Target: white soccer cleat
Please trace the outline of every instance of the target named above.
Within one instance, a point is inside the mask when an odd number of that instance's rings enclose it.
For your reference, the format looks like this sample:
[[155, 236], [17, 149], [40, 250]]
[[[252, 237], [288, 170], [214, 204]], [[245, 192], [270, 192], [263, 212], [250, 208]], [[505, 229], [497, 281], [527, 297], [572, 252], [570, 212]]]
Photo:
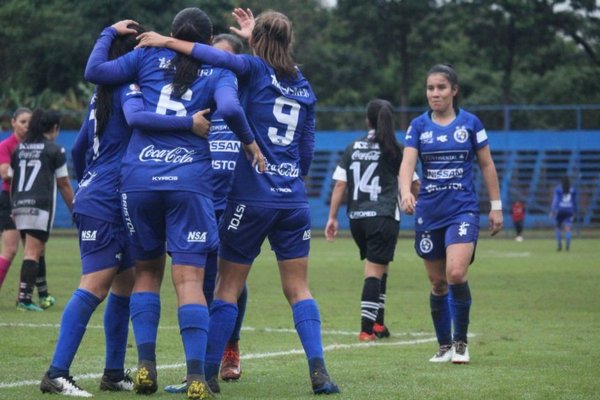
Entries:
[[64, 377], [60, 377], [52, 379], [48, 377], [48, 375], [46, 372], [40, 385], [40, 389], [42, 393], [50, 393], [59, 394], [67, 396], [78, 397], [94, 397], [91, 393], [87, 392], [77, 385], [72, 376]]
[[522, 236], [518, 236], [514, 239], [518, 242], [523, 242], [523, 240], [524, 240]]
[[458, 341], [454, 343], [452, 355], [451, 359], [452, 363], [457, 364], [466, 364], [470, 362], [470, 358], [467, 343], [462, 341]]
[[435, 363], [439, 363], [450, 362], [452, 358], [453, 353], [452, 349], [452, 345], [440, 345], [438, 350], [434, 355], [429, 361]]

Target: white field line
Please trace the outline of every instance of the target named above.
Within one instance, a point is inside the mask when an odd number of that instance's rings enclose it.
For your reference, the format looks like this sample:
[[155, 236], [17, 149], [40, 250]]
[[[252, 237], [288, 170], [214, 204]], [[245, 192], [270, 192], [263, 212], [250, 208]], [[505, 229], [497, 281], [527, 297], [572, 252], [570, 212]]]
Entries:
[[[401, 346], [423, 344], [437, 341], [435, 337], [427, 338], [392, 342], [388, 341], [380, 341], [364, 343], [340, 344], [329, 345], [324, 347], [324, 351], [330, 351], [343, 350], [357, 348], [361, 348], [385, 346]], [[263, 359], [283, 356], [304, 354], [304, 350], [300, 349], [293, 349], [288, 351], [243, 354], [241, 357], [242, 360]], [[0, 382], [0, 389], [6, 389], [39, 385], [40, 379], [36, 380], [30, 380], [14, 382]], [[164, 370], [184, 368], [186, 363], [177, 363], [157, 366], [157, 370]], [[89, 373], [76, 376], [75, 380], [90, 379], [97, 379], [101, 377], [102, 373]]]
[[[0, 323], [0, 328], [34, 328], [49, 327], [58, 329], [61, 324], [39, 323], [41, 324], [25, 323]], [[244, 326], [241, 331], [274, 333], [285, 333], [296, 334], [296, 330], [292, 328], [262, 328], [248, 327]], [[357, 332], [353, 331], [333, 330], [322, 330], [322, 335], [356, 336]], [[393, 336], [409, 336], [413, 337], [430, 336], [432, 332], [395, 332]], [[170, 330], [179, 330], [179, 326], [159, 326], [159, 329]], [[103, 329], [103, 325], [88, 325], [87, 329]]]

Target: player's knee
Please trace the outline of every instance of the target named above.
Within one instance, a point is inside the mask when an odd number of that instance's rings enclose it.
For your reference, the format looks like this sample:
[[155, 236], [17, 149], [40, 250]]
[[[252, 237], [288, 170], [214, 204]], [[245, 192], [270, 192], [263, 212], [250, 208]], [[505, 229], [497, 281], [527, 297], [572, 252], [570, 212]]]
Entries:
[[432, 288], [432, 293], [437, 296], [439, 296], [443, 295], [448, 292], [448, 284], [446, 280], [438, 279], [434, 280], [431, 280]]

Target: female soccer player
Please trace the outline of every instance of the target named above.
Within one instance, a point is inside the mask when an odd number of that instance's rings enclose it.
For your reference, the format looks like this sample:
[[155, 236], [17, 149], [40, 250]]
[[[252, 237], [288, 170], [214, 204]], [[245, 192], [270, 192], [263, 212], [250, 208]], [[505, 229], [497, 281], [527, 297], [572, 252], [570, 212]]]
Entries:
[[[17, 146], [11, 157], [11, 163], [7, 175], [12, 179], [11, 188], [12, 214], [15, 220], [15, 224], [24, 240], [24, 250], [18, 299], [17, 304], [18, 309], [30, 311], [43, 311], [41, 307], [32, 302], [32, 295], [38, 273], [40, 258], [44, 255], [46, 242], [48, 241], [55, 213], [57, 186], [70, 212], [72, 207], [73, 193], [68, 174], [64, 149], [54, 143], [60, 128], [60, 116], [56, 111], [37, 109], [32, 114], [25, 140]], [[45, 296], [49, 295], [45, 284]]]
[[[217, 111], [212, 115], [210, 130], [208, 138], [210, 145], [214, 178], [214, 197], [213, 202], [217, 221], [221, 220], [226, 204], [226, 198], [230, 188], [237, 158], [240, 151], [240, 142], [226, 124]], [[239, 348], [240, 333], [247, 302], [247, 290], [245, 286], [237, 301], [239, 311], [233, 333], [228, 342], [221, 361], [220, 376], [224, 381], [237, 380], [241, 377], [241, 368]], [[203, 288], [205, 296], [209, 309], [213, 299], [217, 272], [217, 260], [218, 250], [207, 255]], [[213, 38], [213, 46], [220, 49], [236, 54], [242, 53], [243, 43], [238, 37], [231, 34], [219, 34]], [[185, 379], [181, 384], [167, 385], [165, 391], [171, 393], [183, 393], [187, 391], [187, 383]]]
[[[361, 329], [358, 337], [360, 341], [372, 341], [376, 339], [389, 337], [390, 333], [384, 322], [386, 287], [389, 265], [393, 258], [399, 230], [398, 177], [402, 154], [402, 147], [398, 142], [395, 135], [392, 104], [385, 100], [375, 99], [368, 103], [366, 112], [367, 136], [351, 143], [346, 149], [342, 158], [333, 175], [335, 183], [331, 198], [329, 216], [325, 229], [326, 239], [332, 241], [337, 234], [338, 226], [337, 215], [347, 187], [347, 213], [353, 238], [359, 248], [361, 260], [366, 259], [364, 267], [364, 281], [361, 299]], [[418, 176], [410, 187], [416, 196], [418, 192]]]
[[571, 186], [570, 181], [568, 176], [564, 176], [561, 180], [561, 184], [556, 186], [554, 191], [550, 215], [552, 217], [556, 219], [556, 225], [555, 232], [557, 244], [557, 251], [562, 251], [562, 231], [565, 231], [565, 247], [566, 251], [570, 250], [572, 236], [571, 229], [574, 218], [577, 212], [577, 193], [575, 188]]
[[206, 379], [216, 380], [223, 351], [233, 329], [237, 313], [237, 299], [242, 290], [254, 259], [258, 256], [263, 240], [268, 237], [278, 261], [284, 294], [292, 308], [295, 326], [307, 356], [313, 392], [327, 394], [340, 392], [327, 373], [323, 356], [319, 311], [307, 285], [308, 258], [310, 237], [310, 218], [306, 193], [302, 177], [306, 175], [313, 155], [314, 139], [314, 107], [316, 99], [310, 85], [295, 65], [291, 51], [293, 33], [291, 23], [285, 15], [271, 11], [261, 14], [255, 22], [250, 10], [234, 9], [234, 14], [242, 30], [233, 30], [248, 40], [254, 55], [235, 55], [206, 45], [179, 40], [152, 33], [141, 34], [140, 45], [168, 47], [213, 65], [225, 67], [235, 72], [240, 80], [240, 96], [257, 141], [266, 158], [266, 170], [262, 174], [241, 158], [237, 162], [227, 207], [220, 225], [219, 269], [214, 300], [211, 309], [209, 340], [206, 359]]
[[[172, 258], [172, 276], [178, 299], [178, 317], [186, 357], [188, 390], [188, 398], [204, 398], [210, 395], [203, 375], [208, 323], [208, 311], [202, 289], [206, 255], [216, 249], [218, 242], [212, 197], [211, 159], [208, 142], [196, 136], [174, 131], [167, 135], [149, 130], [134, 130], [123, 161], [121, 177], [121, 202], [123, 214], [131, 240], [133, 257], [136, 261], [136, 277], [130, 304], [132, 322], [138, 350], [138, 370], [134, 379], [135, 389], [138, 393], [154, 393], [157, 389], [156, 358], [155, 352], [157, 331], [160, 315], [160, 288], [164, 272], [165, 245]], [[218, 108], [222, 116], [252, 155], [253, 163], [262, 162], [262, 155], [249, 128], [237, 96], [235, 76], [229, 71], [201, 64], [191, 58], [168, 49], [138, 49], [115, 60], [108, 61], [107, 49], [117, 33], [134, 33], [125, 26], [133, 21], [125, 20], [104, 30], [90, 55], [85, 74], [86, 78], [96, 84], [111, 84], [134, 81], [140, 85], [147, 109], [162, 114], [186, 115], [191, 112], [208, 108]], [[209, 44], [212, 34], [212, 23], [206, 14], [198, 8], [187, 8], [178, 13], [173, 20], [172, 35]]]
[[[491, 155], [485, 129], [477, 117], [456, 106], [455, 99], [460, 89], [457, 74], [451, 66], [440, 64], [433, 67], [427, 74], [426, 93], [430, 110], [413, 120], [406, 133], [404, 154], [400, 172], [401, 196], [401, 207], [404, 212], [415, 215], [415, 250], [423, 260], [432, 287], [430, 297], [431, 314], [439, 345], [438, 351], [429, 361], [436, 362], [468, 363], [470, 359], [467, 344], [467, 335], [471, 297], [467, 276], [468, 267], [473, 260], [479, 231], [479, 204], [473, 181], [473, 162], [476, 155], [491, 201], [491, 210], [489, 214], [489, 226], [492, 236], [501, 231], [503, 219], [497, 174]], [[418, 157], [421, 161], [423, 177], [418, 203], [409, 189]]]
[[[86, 396], [91, 394], [78, 386], [69, 374], [69, 369], [83, 337], [89, 319], [99, 304], [108, 296], [104, 317], [106, 344], [105, 370], [100, 383], [100, 390], [121, 391], [133, 391], [133, 384], [129, 376], [123, 373], [128, 331], [130, 296], [134, 281], [134, 277], [127, 236], [120, 209], [119, 178], [121, 160], [129, 142], [132, 127], [160, 130], [169, 129], [189, 130], [193, 125], [192, 117], [165, 116], [144, 110], [142, 94], [134, 83], [121, 86], [98, 86], [92, 99], [85, 119], [72, 151], [77, 176], [80, 183], [75, 198], [73, 210], [79, 233], [79, 239], [82, 261], [82, 275], [79, 286], [67, 304], [63, 313], [58, 340], [52, 362], [40, 386], [41, 391], [69, 395]], [[113, 59], [132, 50], [136, 44], [135, 35], [124, 35], [115, 39], [111, 45], [109, 58]], [[208, 129], [208, 123], [199, 112], [193, 116], [198, 119], [194, 128], [204, 135]]]
[[[11, 156], [17, 145], [25, 139], [31, 115], [31, 111], [29, 108], [21, 107], [14, 112], [11, 121], [14, 133], [0, 143], [0, 175], [2, 179], [2, 191], [0, 195], [0, 220], [1, 242], [2, 249], [0, 255], [0, 289], [2, 285], [17, 251], [20, 237], [11, 214], [10, 187], [10, 180], [7, 175], [10, 164]], [[51, 305], [47, 298], [42, 298], [39, 305], [44, 308]]]

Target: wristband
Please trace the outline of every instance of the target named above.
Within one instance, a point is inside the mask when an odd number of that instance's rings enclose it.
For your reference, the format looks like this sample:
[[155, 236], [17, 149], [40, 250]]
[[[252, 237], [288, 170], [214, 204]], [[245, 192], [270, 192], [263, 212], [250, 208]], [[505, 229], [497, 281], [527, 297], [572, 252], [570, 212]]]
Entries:
[[491, 200], [490, 202], [492, 211], [501, 211], [502, 209], [502, 201], [500, 200]]

